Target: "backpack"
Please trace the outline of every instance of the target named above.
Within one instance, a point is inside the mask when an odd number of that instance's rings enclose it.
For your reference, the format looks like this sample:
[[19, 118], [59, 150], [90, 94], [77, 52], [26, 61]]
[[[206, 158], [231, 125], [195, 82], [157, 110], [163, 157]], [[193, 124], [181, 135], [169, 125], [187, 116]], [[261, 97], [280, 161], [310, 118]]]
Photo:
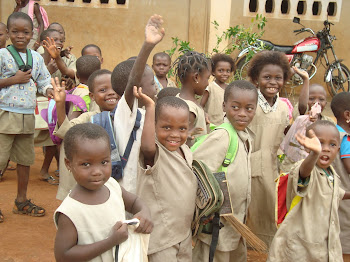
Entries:
[[39, 5], [39, 9], [44, 23], [44, 29], [45, 31], [48, 27], [50, 23], [49, 22], [48, 16], [46, 10], [37, 2], [33, 0], [29, 0], [28, 7], [28, 14], [32, 20], [33, 22], [34, 14], [34, 4], [38, 3], [37, 4]]
[[[230, 142], [228, 150], [222, 164], [217, 171], [219, 173], [212, 173], [211, 171], [203, 162], [194, 160], [192, 165], [194, 173], [196, 176], [198, 181], [198, 185], [194, 218], [191, 226], [192, 230], [192, 235], [195, 236], [200, 233], [212, 234], [212, 240], [209, 253], [209, 262], [213, 261], [215, 251], [218, 241], [220, 226], [220, 212], [222, 208], [226, 208], [231, 209], [227, 185], [222, 185], [226, 179], [225, 173], [227, 172], [228, 167], [233, 161], [236, 155], [238, 148], [238, 136], [236, 131], [230, 123], [224, 123], [214, 129], [226, 129], [230, 138]], [[191, 148], [192, 153], [204, 142], [208, 135], [205, 135], [198, 138], [196, 143]], [[204, 224], [206, 219], [207, 219], [215, 215], [211, 223]], [[226, 204], [223, 207], [224, 199]], [[224, 212], [226, 213], [233, 213], [232, 212]]]
[[5, 48], [10, 52], [10, 53], [14, 59], [19, 68], [19, 70], [25, 72], [33, 68], [33, 59], [31, 51], [27, 47], [26, 52], [26, 62], [25, 64], [22, 58], [18, 52], [14, 47], [13, 45], [10, 45]]
[[[48, 123], [48, 127], [51, 139], [52, 139], [53, 143], [57, 145], [61, 144], [62, 140], [62, 139], [52, 134], [55, 129], [57, 121], [57, 116], [56, 103], [54, 99], [50, 99], [49, 104], [47, 109], [42, 109], [41, 114], [42, 118]], [[66, 90], [66, 115], [69, 113], [70, 103], [77, 107], [84, 112], [87, 112], [87, 109], [85, 101], [80, 97], [69, 93]]]
[[302, 197], [298, 196], [298, 195], [294, 197], [289, 208], [287, 205], [287, 193], [288, 181], [289, 173], [283, 173], [279, 175], [279, 177], [275, 180], [276, 184], [276, 191], [275, 222], [277, 227], [277, 229], [284, 220], [287, 215], [292, 209], [297, 204], [302, 200]]
[[138, 109], [135, 122], [134, 127], [131, 133], [126, 147], [123, 155], [120, 155], [116, 142], [115, 138], [115, 134], [112, 121], [112, 117], [114, 117], [115, 112], [116, 108], [112, 111], [104, 111], [91, 117], [91, 122], [98, 125], [99, 125], [105, 129], [109, 135], [111, 148], [112, 173], [112, 177], [117, 180], [119, 180], [123, 177], [124, 173], [124, 169], [126, 166], [133, 144], [136, 139], [136, 132], [140, 127], [141, 117], [142, 117], [141, 113]]

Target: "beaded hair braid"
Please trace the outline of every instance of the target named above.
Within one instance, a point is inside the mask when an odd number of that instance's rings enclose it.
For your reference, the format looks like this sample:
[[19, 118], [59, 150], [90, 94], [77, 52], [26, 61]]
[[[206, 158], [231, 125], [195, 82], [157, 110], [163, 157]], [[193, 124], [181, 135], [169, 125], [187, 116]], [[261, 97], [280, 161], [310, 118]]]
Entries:
[[209, 71], [211, 64], [211, 60], [204, 55], [206, 54], [195, 52], [197, 51], [189, 51], [177, 58], [173, 65], [178, 82], [179, 80], [182, 84], [183, 83], [188, 75], [189, 74], [194, 72], [201, 73], [203, 69], [208, 69]]

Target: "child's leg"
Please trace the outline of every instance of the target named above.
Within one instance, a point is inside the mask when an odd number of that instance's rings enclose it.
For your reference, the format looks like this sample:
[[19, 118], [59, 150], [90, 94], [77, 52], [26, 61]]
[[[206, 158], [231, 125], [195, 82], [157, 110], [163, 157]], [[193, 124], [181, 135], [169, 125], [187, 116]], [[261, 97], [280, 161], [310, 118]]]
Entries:
[[163, 261], [172, 262], [192, 262], [192, 237], [190, 234], [186, 239], [179, 243], [166, 249], [150, 255], [148, 256], [149, 262], [165, 262]]
[[15, 135], [4, 134], [0, 134], [0, 146], [1, 150], [0, 159], [0, 181], [3, 175], [6, 170], [8, 164], [12, 146], [13, 140], [14, 142]]
[[55, 145], [53, 146], [45, 146], [45, 151], [43, 164], [41, 169], [40, 173], [43, 178], [47, 178], [50, 176], [49, 173], [49, 168], [53, 158], [55, 156], [56, 152], [56, 147]]
[[17, 185], [18, 183], [17, 192], [17, 196], [16, 201], [19, 202], [23, 202], [27, 200], [27, 197], [26, 197], [28, 182], [29, 180], [30, 166], [24, 166], [20, 164], [17, 164]]
[[[214, 262], [246, 262], [247, 260], [247, 249], [245, 244], [243, 240], [241, 239], [236, 249], [232, 251], [225, 252], [217, 250], [215, 251], [214, 258]], [[203, 242], [199, 240], [198, 240], [194, 249], [193, 250], [193, 262], [197, 262], [208, 261], [209, 257], [210, 246]]]

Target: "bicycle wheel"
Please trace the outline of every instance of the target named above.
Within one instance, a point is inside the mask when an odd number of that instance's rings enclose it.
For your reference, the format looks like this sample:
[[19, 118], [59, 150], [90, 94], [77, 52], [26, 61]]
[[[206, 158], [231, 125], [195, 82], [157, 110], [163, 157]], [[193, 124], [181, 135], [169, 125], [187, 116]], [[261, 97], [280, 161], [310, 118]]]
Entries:
[[[326, 82], [332, 96], [334, 96], [338, 93], [343, 92], [349, 92], [350, 76], [350, 72], [349, 70], [344, 64], [340, 63], [340, 66], [342, 71], [342, 75], [338, 68], [336, 64], [332, 64], [328, 69], [325, 75]], [[342, 76], [343, 75], [345, 81], [344, 82]]]
[[249, 61], [246, 61], [247, 56], [244, 56], [240, 58], [236, 65], [237, 69], [236, 70], [236, 79], [241, 80], [248, 80], [248, 73], [249, 65]]

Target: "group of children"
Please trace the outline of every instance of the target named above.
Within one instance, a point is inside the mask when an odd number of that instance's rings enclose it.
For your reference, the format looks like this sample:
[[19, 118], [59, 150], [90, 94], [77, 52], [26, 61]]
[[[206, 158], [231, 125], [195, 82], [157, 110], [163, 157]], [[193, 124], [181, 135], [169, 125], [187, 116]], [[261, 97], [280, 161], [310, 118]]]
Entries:
[[[192, 170], [192, 160], [201, 160], [212, 172], [216, 172], [226, 163], [226, 177], [233, 216], [246, 225], [270, 247], [268, 261], [342, 261], [350, 253], [349, 238], [349, 202], [340, 200], [350, 198], [350, 194], [341, 188], [350, 189], [349, 171], [350, 93], [340, 93], [333, 98], [331, 106], [338, 125], [327, 120], [321, 113], [326, 104], [326, 92], [321, 85], [309, 85], [307, 73], [297, 68], [291, 69], [285, 54], [273, 51], [264, 51], [256, 54], [250, 62], [249, 81], [241, 80], [226, 84], [234, 71], [234, 61], [228, 55], [218, 54], [209, 59], [205, 55], [194, 51], [186, 52], [175, 61], [174, 66], [181, 90], [167, 77], [171, 64], [170, 57], [164, 53], [154, 55], [152, 68], [145, 63], [153, 49], [164, 38], [163, 19], [157, 15], [152, 16], [146, 25], [144, 42], [138, 55], [118, 64], [112, 72], [100, 68], [103, 61], [101, 49], [93, 44], [84, 47], [78, 61], [63, 45], [65, 38], [63, 27], [55, 22], [40, 35], [42, 55], [27, 48], [32, 36], [33, 24], [30, 16], [17, 11], [8, 18], [7, 29], [0, 23], [0, 146], [2, 150], [0, 160], [0, 173], [3, 174], [9, 160], [17, 162], [18, 190], [13, 212], [35, 216], [45, 216], [45, 210], [26, 197], [30, 166], [34, 161], [34, 113], [37, 92], [54, 99], [57, 116], [56, 126], [51, 135], [61, 138], [59, 162], [60, 177], [57, 198], [64, 200], [53, 216], [56, 225], [55, 256], [57, 261], [120, 261], [131, 254], [147, 255], [149, 261], [208, 261], [212, 237], [210, 232], [201, 232], [193, 240], [191, 228], [196, 202], [198, 181]], [[279, 148], [290, 126], [292, 111], [278, 94], [293, 72], [300, 75], [304, 82], [299, 101], [293, 113], [294, 120], [319, 105], [321, 109], [310, 117], [304, 133], [298, 132], [295, 136], [299, 150], [305, 150], [305, 158], [294, 164], [286, 151], [282, 164], [278, 160]], [[245, 239], [222, 217], [222, 224], [213, 261], [247, 261], [247, 247]], [[276, 181], [281, 169], [289, 173], [286, 202], [289, 212], [278, 230], [275, 223]], [[32, 67], [21, 70], [5, 47], [7, 37], [25, 62], [30, 52], [33, 60]], [[237, 152], [232, 162], [225, 162], [230, 145], [230, 131], [219, 127], [223, 124], [231, 125], [237, 134]], [[67, 103], [67, 97], [72, 94], [83, 99], [87, 111]], [[189, 147], [193, 145], [197, 138], [206, 134], [206, 138], [192, 153]], [[57, 149], [57, 145], [48, 145], [46, 151], [47, 157], [52, 159]], [[137, 218], [137, 225], [133, 231], [133, 222], [125, 218]], [[141, 248], [138, 252], [130, 251], [130, 246]], [[135, 245], [136, 238], [145, 245]], [[5, 219], [0, 211], [0, 222]], [[209, 84], [211, 75], [215, 80]]]

